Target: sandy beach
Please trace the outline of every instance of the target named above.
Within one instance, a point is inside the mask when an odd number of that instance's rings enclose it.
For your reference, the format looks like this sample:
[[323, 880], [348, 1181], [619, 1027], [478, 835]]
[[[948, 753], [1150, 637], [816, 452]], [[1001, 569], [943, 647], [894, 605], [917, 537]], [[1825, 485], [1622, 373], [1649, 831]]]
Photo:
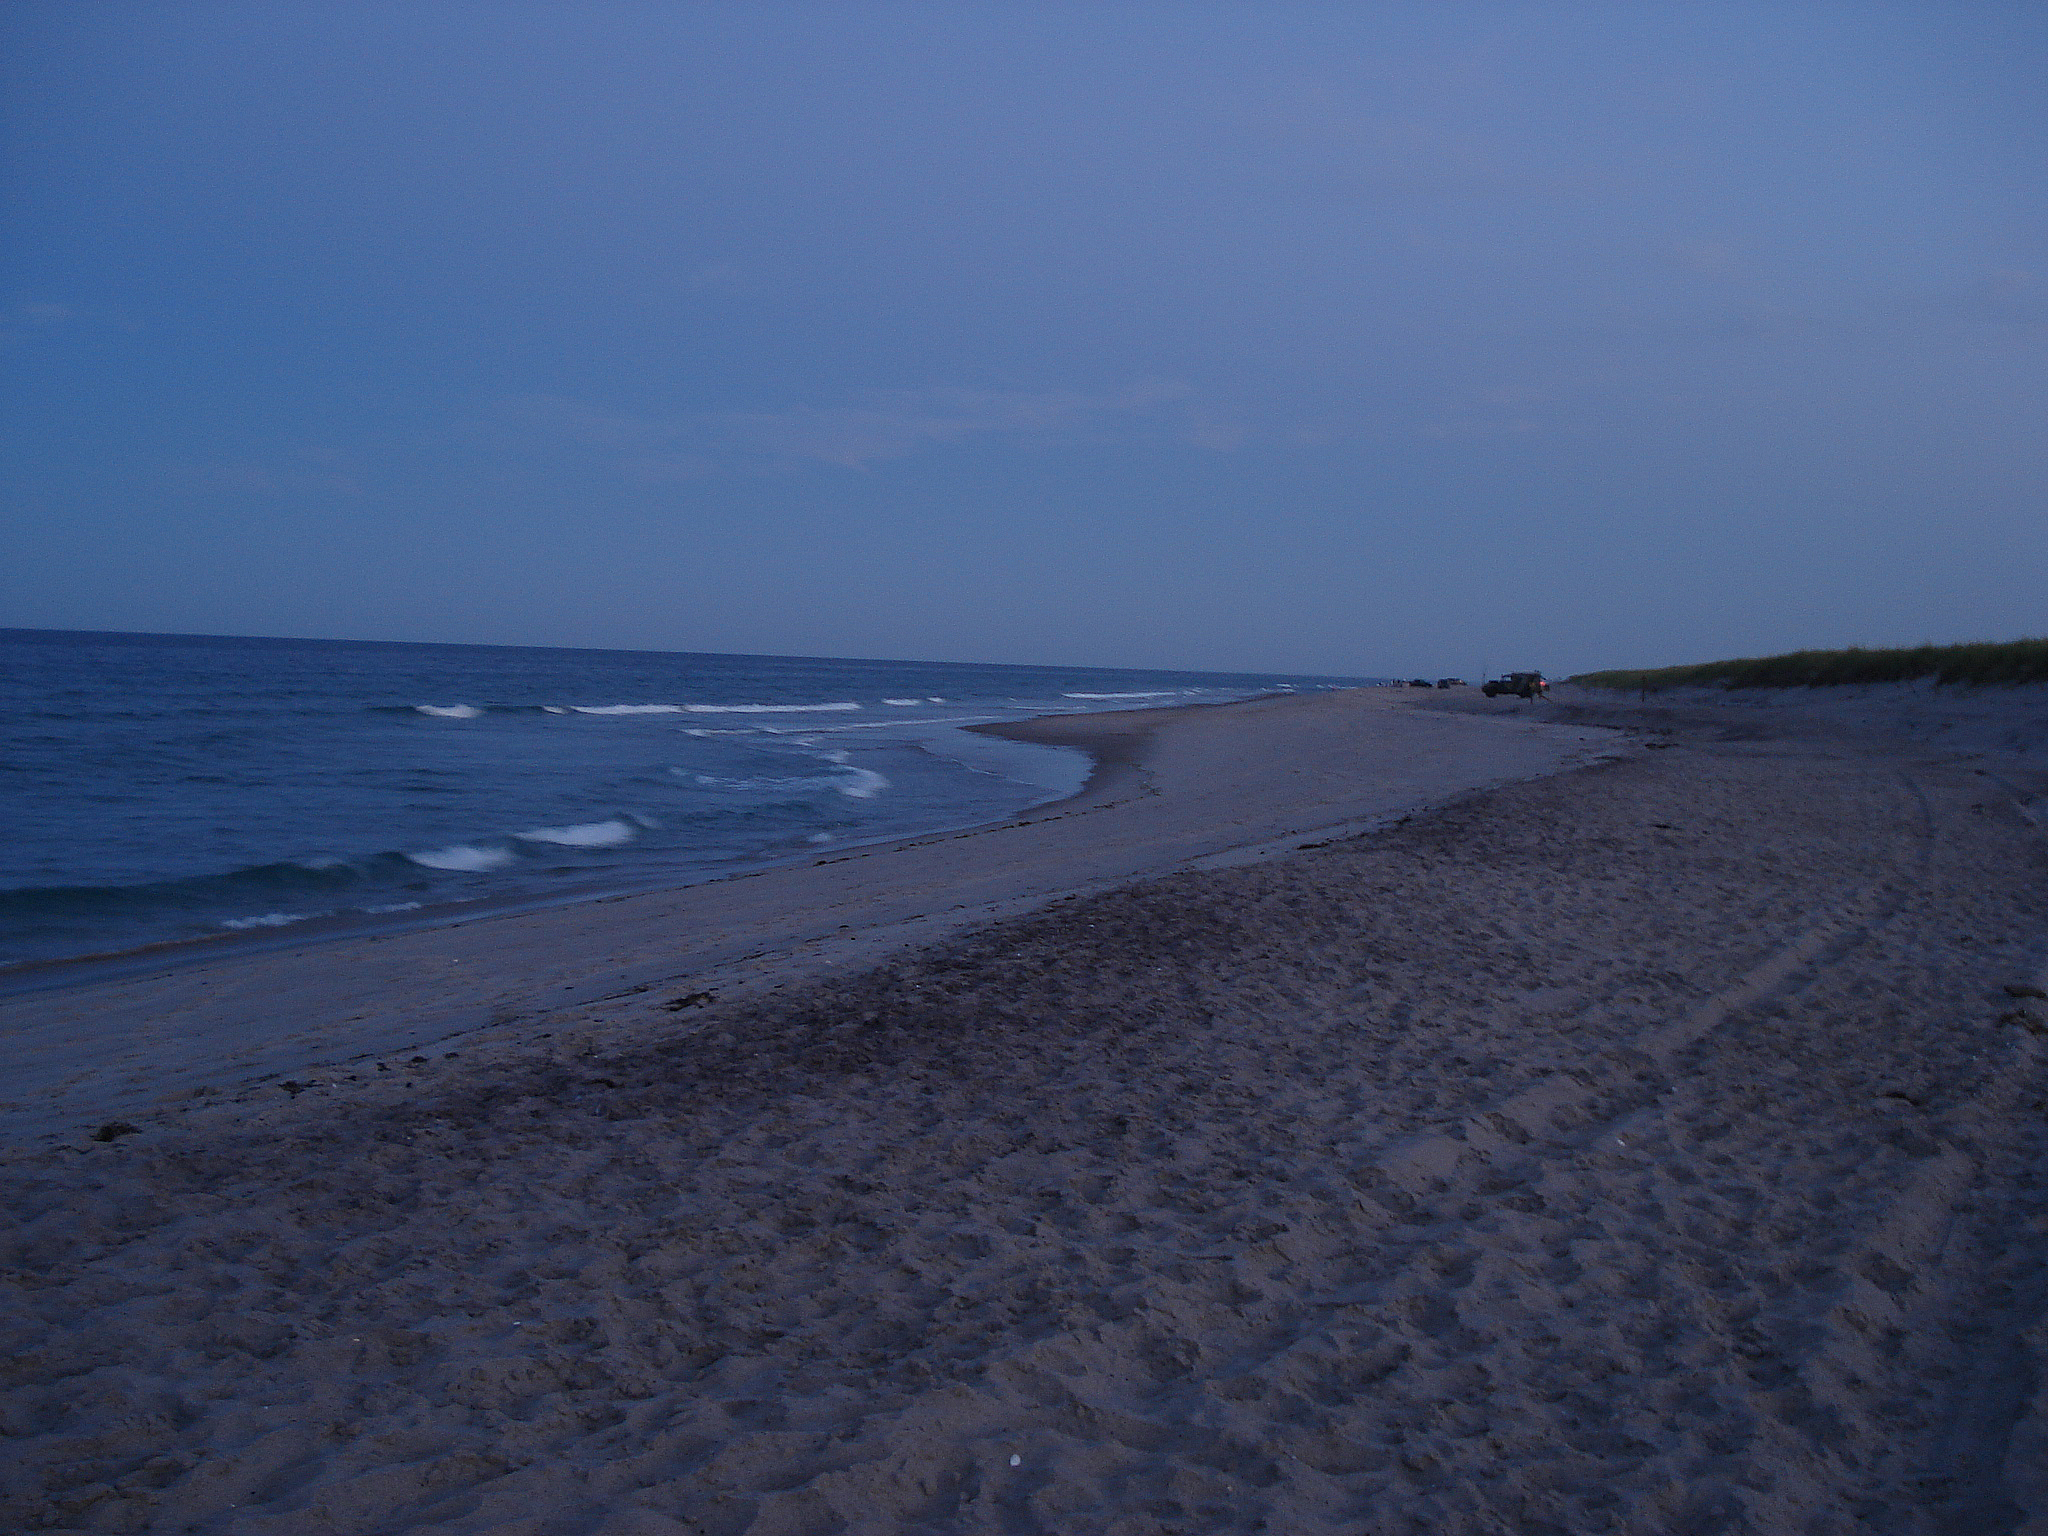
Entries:
[[[0, 978], [0, 1017], [11, 1059], [0, 1102], [0, 1144], [193, 1104], [258, 1082], [321, 1076], [376, 1055], [485, 1051], [551, 1031], [592, 1045], [622, 1029], [629, 1038], [677, 998], [709, 992], [726, 1001], [846, 968], [1045, 901], [1187, 866], [1271, 856], [1306, 836], [1350, 835], [1472, 791], [1590, 761], [1620, 749], [1612, 731], [1537, 727], [1532, 720], [1413, 716], [1395, 690], [1365, 690], [1329, 696], [1271, 699], [1229, 708], [1152, 709], [1034, 720], [990, 731], [1088, 751], [1099, 766], [1081, 795], [1008, 823], [887, 843], [681, 890], [615, 898], [409, 933], [393, 927], [323, 945], [222, 942], [185, 947], [186, 964], [104, 984], [7, 999]], [[96, 973], [88, 966], [31, 971], [31, 980]]]
[[0, 1403], [0, 1526], [34, 1531], [655, 1536], [993, 1532], [2048, 1533], [2048, 702], [2042, 690], [1511, 701], [1385, 689], [1014, 726], [1091, 749], [1103, 764], [1083, 796], [1022, 818], [677, 891], [196, 963], [3, 1000], [8, 1381]]

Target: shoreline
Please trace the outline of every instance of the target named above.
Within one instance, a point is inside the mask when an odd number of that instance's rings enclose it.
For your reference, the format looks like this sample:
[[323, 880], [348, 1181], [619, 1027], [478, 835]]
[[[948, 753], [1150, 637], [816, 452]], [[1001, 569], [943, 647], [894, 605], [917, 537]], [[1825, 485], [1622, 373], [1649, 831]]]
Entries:
[[1074, 893], [1213, 862], [1269, 856], [1305, 834], [1343, 835], [1492, 784], [1552, 771], [1611, 751], [1612, 733], [1510, 720], [1461, 721], [1404, 709], [1400, 690], [1363, 688], [1184, 708], [1103, 712], [1002, 723], [1017, 738], [1091, 747], [1102, 765], [1078, 795], [1002, 821], [897, 839], [684, 887], [622, 894], [461, 922], [227, 953], [0, 998], [0, 1024], [17, 1057], [0, 1108], [0, 1141], [53, 1134], [101, 1120], [191, 1112], [254, 1083], [311, 1075], [375, 1055], [445, 1048], [457, 1040], [509, 1050], [553, 1021], [605, 1033], [643, 1022], [646, 995], [660, 988], [730, 997], [849, 967]]
[[[443, 928], [593, 902], [676, 891], [819, 861], [815, 849], [792, 853], [680, 883], [666, 879], [585, 885], [546, 895], [483, 898], [429, 904], [403, 915], [351, 911], [320, 914], [278, 929], [246, 929], [206, 933], [75, 955], [23, 961], [0, 967], [0, 1000], [140, 976], [241, 955], [280, 952], [344, 941]], [[1084, 802], [1136, 770], [1143, 743], [1126, 730], [1054, 727], [1042, 733], [1033, 730], [1040, 722], [1087, 722], [1099, 716], [1144, 715], [1150, 720], [1186, 710], [1219, 709], [1293, 694], [1281, 692], [1218, 703], [1050, 715], [961, 726], [960, 731], [1076, 749], [1089, 757], [1088, 773], [1079, 789], [1002, 816], [834, 845], [837, 849], [870, 850], [1020, 821], [1045, 810]]]

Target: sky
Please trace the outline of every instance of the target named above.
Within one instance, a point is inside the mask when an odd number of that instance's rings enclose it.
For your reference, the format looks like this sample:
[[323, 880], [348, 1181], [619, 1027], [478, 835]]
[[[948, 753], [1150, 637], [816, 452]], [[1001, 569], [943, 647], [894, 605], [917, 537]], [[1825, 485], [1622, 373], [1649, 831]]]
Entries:
[[1812, 647], [2048, 634], [2048, 92], [2048, 9], [2035, 4], [1245, 3], [748, 3], [15, 0], [0, 11], [2, 625], [41, 627], [1356, 674], [1448, 674], [1666, 664]]

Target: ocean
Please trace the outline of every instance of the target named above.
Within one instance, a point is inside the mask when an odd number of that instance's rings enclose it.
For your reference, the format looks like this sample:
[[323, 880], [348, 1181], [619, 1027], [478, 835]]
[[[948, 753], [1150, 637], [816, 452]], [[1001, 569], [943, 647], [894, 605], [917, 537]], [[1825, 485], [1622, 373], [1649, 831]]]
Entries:
[[686, 884], [893, 837], [994, 821], [1077, 791], [1090, 766], [1079, 752], [972, 735], [963, 725], [1085, 711], [1219, 702], [1273, 692], [1367, 685], [1381, 679], [431, 644], [0, 630], [0, 793], [9, 828], [0, 841], [0, 980], [8, 967], [230, 934], [445, 919], [482, 904], [503, 907]]

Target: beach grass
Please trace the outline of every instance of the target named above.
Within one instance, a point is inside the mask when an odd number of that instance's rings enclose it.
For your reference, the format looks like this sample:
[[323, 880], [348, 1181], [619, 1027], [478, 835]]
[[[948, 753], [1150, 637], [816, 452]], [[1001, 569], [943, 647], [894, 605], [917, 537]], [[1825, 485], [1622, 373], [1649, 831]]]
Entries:
[[1944, 685], [2011, 685], [2048, 682], [2048, 637], [2009, 641], [1908, 647], [1816, 650], [1651, 669], [1604, 670], [1575, 675], [1570, 682], [1593, 687], [1637, 691], [1681, 687], [1764, 688], [1819, 687], [1932, 679]]

